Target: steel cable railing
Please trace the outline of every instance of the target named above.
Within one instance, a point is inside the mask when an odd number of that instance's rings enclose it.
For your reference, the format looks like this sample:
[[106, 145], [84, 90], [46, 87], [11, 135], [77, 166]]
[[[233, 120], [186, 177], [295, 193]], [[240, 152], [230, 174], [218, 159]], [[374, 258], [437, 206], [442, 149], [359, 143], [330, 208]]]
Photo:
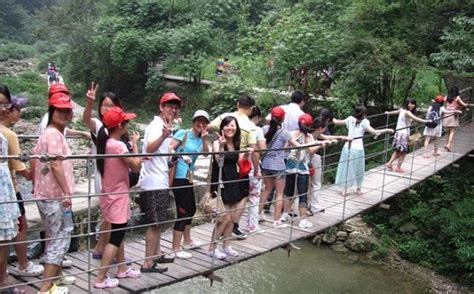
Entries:
[[[42, 155], [36, 156], [35, 155], [29, 156], [25, 155], [17, 156], [6, 156], [0, 157], [0, 160], [11, 159], [18, 159], [22, 160], [36, 158], [43, 162], [53, 160], [80, 159], [88, 159], [88, 165], [92, 165], [93, 159], [111, 157], [126, 157], [149, 156], [170, 156], [171, 154], [131, 154], [129, 155], [114, 156], [108, 155], [77, 155], [61, 157], [61, 156]], [[88, 197], [88, 224], [87, 233], [81, 234], [71, 235], [70, 238], [75, 238], [88, 237], [88, 252], [90, 252], [90, 237], [100, 233], [112, 232], [114, 230], [109, 230], [93, 233], [90, 226], [91, 212], [91, 198], [114, 194], [112, 193], [91, 193], [91, 174], [88, 175], [89, 183], [89, 189], [87, 195], [74, 195], [73, 198]], [[386, 161], [386, 155], [388, 148], [388, 140], [390, 136], [386, 135], [384, 139], [372, 142], [366, 145], [384, 142], [384, 147], [382, 152], [376, 152], [372, 154], [367, 154], [364, 158], [374, 158], [383, 154], [384, 162]], [[150, 224], [138, 225], [115, 230], [126, 230], [144, 228], [153, 225], [162, 225], [174, 223], [177, 219], [162, 221]], [[344, 199], [331, 205], [327, 205], [322, 209], [327, 209], [343, 204], [343, 212], [342, 219], [344, 219], [345, 209], [345, 203], [359, 196], [347, 197], [346, 193]], [[88, 270], [75, 273], [75, 275], [83, 273], [88, 273], [90, 283], [90, 274], [100, 269], [91, 267], [90, 255], [88, 261]], [[222, 177], [219, 177], [220, 181], [213, 183], [199, 185], [204, 186], [213, 184], [217, 184], [220, 188], [223, 184], [242, 181], [243, 180], [222, 181]], [[31, 243], [29, 242], [54, 240], [59, 238], [39, 238], [41, 239], [31, 240], [20, 242], [10, 242], [10, 244]], [[216, 218], [216, 214], [208, 215], [198, 215], [193, 217], [181, 218], [178, 220], [185, 220], [212, 217]], [[384, 178], [381, 186], [369, 189], [371, 191], [382, 189], [381, 201], [383, 198], [383, 191], [386, 184], [385, 179], [385, 167], [384, 169]], [[13, 287], [38, 283], [44, 280], [38, 280], [1, 288], [2, 290]], [[289, 242], [292, 240], [293, 221], [300, 220], [307, 216], [300, 216], [292, 220], [290, 229]], [[323, 164], [321, 168], [322, 174], [324, 178], [324, 173], [330, 171], [324, 161], [328, 155], [324, 154]], [[201, 155], [210, 155], [238, 153], [236, 152], [216, 152], [198, 153]], [[309, 147], [308, 146], [293, 148], [280, 148], [271, 150], [284, 150], [301, 149]], [[416, 152], [412, 154], [412, 166], [410, 176], [410, 182], [413, 175], [413, 165], [414, 159]], [[285, 199], [295, 199], [302, 194], [297, 194]], [[29, 200], [21, 200], [24, 202], [37, 202], [36, 198]], [[223, 212], [218, 212], [218, 216], [223, 213], [238, 210], [237, 208]], [[196, 153], [179, 153], [179, 155], [196, 155]], [[11, 203], [20, 201], [5, 201], [0, 203], [1, 204]], [[320, 189], [310, 192], [315, 195], [317, 191], [323, 190], [322, 186]], [[208, 245], [213, 242], [216, 243], [223, 240], [215, 240], [204, 245]], [[143, 261], [144, 259], [134, 259], [133, 262]], [[260, 180], [272, 176], [260, 176]], [[472, 120], [472, 116], [469, 121], [463, 122], [464, 125]], [[273, 200], [269, 202], [275, 204], [277, 200]], [[266, 150], [257, 150], [254, 152], [262, 152]], [[332, 186], [326, 187], [323, 189], [331, 189]], [[177, 189], [175, 186], [169, 190]], [[424, 168], [427, 164], [417, 169]], [[214, 260], [210, 270], [212, 271]], [[352, 139], [362, 139], [363, 137]], [[61, 198], [53, 198], [57, 200]], [[349, 141], [349, 146], [352, 144]], [[315, 146], [315, 143], [310, 146]], [[173, 155], [178, 155], [175, 152]], [[351, 179], [346, 179], [346, 182]], [[285, 201], [283, 199], [278, 201]], [[347, 188], [344, 190], [347, 192]], [[252, 233], [258, 233], [258, 231]]]

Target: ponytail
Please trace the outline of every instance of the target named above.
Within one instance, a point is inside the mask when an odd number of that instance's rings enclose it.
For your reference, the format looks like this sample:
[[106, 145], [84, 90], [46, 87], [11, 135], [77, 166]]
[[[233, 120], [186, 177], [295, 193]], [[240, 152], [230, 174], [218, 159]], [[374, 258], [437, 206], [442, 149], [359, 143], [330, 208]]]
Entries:
[[[109, 130], [104, 127], [106, 126], [102, 126], [99, 130], [96, 141], [97, 142], [96, 147], [97, 145], [97, 154], [105, 154], [107, 141], [109, 138]], [[97, 168], [101, 175], [102, 177], [104, 174], [104, 158], [98, 158], [96, 161], [97, 164]]]
[[281, 121], [273, 117], [272, 116], [270, 123], [268, 132], [265, 135], [266, 140], [266, 144], [269, 145], [277, 131], [279, 126], [281, 125]]

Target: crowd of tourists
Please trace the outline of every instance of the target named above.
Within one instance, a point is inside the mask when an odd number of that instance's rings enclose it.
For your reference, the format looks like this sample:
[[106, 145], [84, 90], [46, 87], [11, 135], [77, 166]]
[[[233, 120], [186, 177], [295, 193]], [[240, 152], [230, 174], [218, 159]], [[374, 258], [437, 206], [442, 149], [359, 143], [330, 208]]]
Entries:
[[[210, 174], [210, 190], [207, 194], [207, 204], [222, 214], [213, 217], [217, 223], [205, 249], [208, 255], [218, 259], [238, 256], [239, 252], [232, 247], [233, 240], [245, 239], [247, 234], [259, 231], [259, 222], [268, 221], [278, 228], [285, 227], [292, 218], [296, 218], [299, 227], [305, 230], [313, 226], [308, 217], [323, 209], [317, 195], [322, 183], [320, 150], [340, 140], [345, 141], [338, 164], [335, 183], [340, 187], [342, 196], [352, 193], [362, 194], [365, 165], [363, 137], [366, 132], [376, 135], [394, 133], [394, 129], [375, 129], [367, 118], [367, 109], [363, 106], [355, 107], [353, 114], [343, 119], [334, 118], [330, 109], [321, 109], [315, 117], [302, 111], [308, 96], [300, 91], [294, 91], [288, 104], [273, 107], [268, 115], [264, 116], [252, 97], [243, 94], [236, 102], [236, 110], [213, 118], [204, 110], [196, 110], [188, 127], [177, 127], [183, 100], [174, 93], [165, 93], [156, 101], [157, 113], [147, 127], [142, 140], [138, 133], [128, 129], [130, 120], [136, 119], [136, 114], [126, 112], [115, 93], [106, 92], [97, 98], [98, 85], [92, 84], [86, 94], [83, 122], [90, 130], [90, 134], [79, 133], [92, 140], [92, 154], [111, 155], [96, 159], [95, 191], [99, 196], [101, 219], [100, 233], [92, 257], [101, 261], [93, 286], [100, 289], [118, 287], [120, 279], [136, 279], [143, 273], [162, 273], [168, 270], [165, 264], [178, 259], [189, 259], [193, 257], [191, 250], [205, 245], [192, 237], [191, 225], [197, 209], [193, 181], [193, 174], [198, 155], [212, 151]], [[75, 179], [71, 160], [41, 161], [37, 159], [31, 160], [30, 169], [18, 159], [1, 160], [0, 246], [15, 240], [18, 262], [13, 273], [19, 276], [44, 276], [38, 293], [68, 293], [67, 285], [75, 283], [75, 277], [62, 275], [62, 268], [71, 266], [72, 262], [64, 257], [69, 248], [72, 229], [71, 210]], [[409, 150], [408, 141], [412, 121], [426, 124], [424, 133], [426, 140], [424, 157], [429, 157], [429, 142], [434, 141], [433, 157], [440, 155], [437, 145], [444, 124], [449, 134], [445, 150], [451, 151], [455, 130], [459, 123], [459, 115], [466, 104], [460, 97], [457, 89], [451, 89], [446, 97], [438, 95], [430, 107], [425, 118], [416, 117], [416, 100], [410, 99], [398, 110], [385, 113], [389, 115], [399, 114], [393, 141], [393, 155], [385, 165], [388, 170], [403, 173], [402, 164], [405, 156]], [[37, 143], [33, 151], [34, 155], [48, 154], [64, 156], [72, 155], [65, 134], [79, 134], [68, 127], [73, 115], [71, 94], [65, 85], [59, 83], [50, 85], [48, 96], [48, 111], [43, 118]], [[27, 228], [25, 209], [15, 181], [17, 174], [33, 182], [33, 193], [48, 240], [39, 266], [28, 260], [26, 250]], [[11, 127], [20, 119], [21, 109], [27, 105], [27, 99], [12, 96], [6, 85], [0, 85], [0, 155], [21, 155], [19, 139]], [[131, 212], [130, 187], [139, 186], [139, 205], [146, 225], [144, 258], [140, 268], [133, 268], [125, 256], [124, 239]], [[170, 193], [174, 194], [176, 217], [173, 229], [171, 252], [165, 253], [160, 243], [160, 225], [167, 220]], [[7, 259], [7, 246], [0, 247], [0, 287], [8, 286]], [[345, 126], [348, 133], [344, 136], [330, 134], [328, 124]], [[118, 264], [113, 278], [107, 273], [113, 264]], [[272, 220], [265, 215], [272, 203], [274, 207]], [[97, 99], [97, 118], [92, 114]], [[239, 221], [247, 208], [246, 221]], [[296, 199], [298, 212], [291, 210]], [[159, 156], [159, 154], [176, 154], [173, 156]]]

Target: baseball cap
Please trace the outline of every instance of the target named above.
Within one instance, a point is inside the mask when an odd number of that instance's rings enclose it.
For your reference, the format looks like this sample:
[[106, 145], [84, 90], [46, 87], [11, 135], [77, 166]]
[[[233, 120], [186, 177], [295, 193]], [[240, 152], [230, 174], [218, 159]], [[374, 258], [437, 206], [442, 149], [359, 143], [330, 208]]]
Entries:
[[134, 113], [125, 113], [122, 109], [122, 108], [116, 106], [111, 108], [107, 111], [105, 113], [102, 120], [105, 126], [110, 129], [116, 127], [123, 122], [129, 120], [136, 118], [136, 114]]
[[311, 127], [313, 123], [313, 117], [309, 114], [304, 114], [300, 116], [298, 120], [299, 123], [307, 127]]
[[445, 97], [441, 95], [439, 95], [433, 100], [437, 103], [444, 103], [445, 99]]
[[206, 111], [202, 110], [197, 110], [194, 114], [192, 118], [192, 122], [193, 121], [197, 118], [199, 117], [203, 117], [207, 120], [208, 124], [210, 122], [210, 118], [208, 113]]
[[51, 95], [52, 95], [56, 93], [63, 93], [69, 95], [70, 93], [68, 89], [64, 84], [58, 83], [57, 84], [53, 84], [49, 87], [48, 96], [50, 99]]
[[285, 114], [285, 112], [283, 108], [279, 106], [272, 108], [271, 112], [271, 116], [275, 118], [280, 120], [284, 118]]
[[27, 104], [28, 103], [28, 99], [24, 97], [20, 97], [12, 96], [11, 99], [11, 108], [20, 109], [24, 108]]
[[160, 104], [162, 104], [170, 102], [174, 102], [180, 104], [182, 103], [182, 101], [175, 93], [171, 92], [164, 93], [160, 100]]
[[64, 93], [60, 92], [58, 93], [56, 93], [51, 96], [48, 101], [48, 106], [52, 106], [58, 108], [74, 109], [73, 108], [73, 107], [70, 96]]

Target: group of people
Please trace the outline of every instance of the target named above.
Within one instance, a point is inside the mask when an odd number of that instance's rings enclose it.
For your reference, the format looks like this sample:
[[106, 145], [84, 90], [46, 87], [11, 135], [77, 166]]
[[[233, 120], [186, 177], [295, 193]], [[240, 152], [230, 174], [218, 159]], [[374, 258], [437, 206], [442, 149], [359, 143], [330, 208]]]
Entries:
[[[112, 156], [96, 158], [95, 191], [99, 196], [99, 205], [102, 219], [98, 241], [91, 257], [102, 261], [94, 283], [94, 288], [117, 288], [120, 279], [137, 278], [143, 273], [162, 273], [167, 271], [166, 263], [172, 263], [176, 258], [187, 259], [194, 257], [190, 250], [205, 245], [191, 236], [191, 224], [196, 211], [196, 201], [192, 183], [196, 160], [199, 154], [214, 151], [211, 157], [210, 194], [223, 200], [224, 212], [218, 219], [207, 248], [208, 255], [220, 259], [239, 256], [239, 252], [232, 248], [232, 239], [246, 239], [246, 232], [256, 232], [260, 221], [271, 221], [275, 227], [286, 227], [286, 222], [296, 217], [300, 228], [307, 229], [314, 225], [306, 218], [322, 209], [315, 192], [321, 188], [321, 156], [317, 154], [321, 149], [340, 140], [345, 141], [336, 174], [336, 184], [341, 187], [343, 197], [347, 195], [350, 187], [356, 187], [356, 193], [361, 195], [365, 166], [363, 137], [366, 132], [376, 135], [395, 132], [391, 129], [374, 129], [367, 118], [367, 109], [363, 106], [357, 106], [352, 115], [344, 119], [335, 119], [329, 109], [322, 109], [315, 118], [302, 110], [308, 98], [304, 92], [296, 91], [292, 94], [290, 103], [272, 108], [265, 120], [265, 126], [259, 127], [263, 115], [252, 97], [244, 95], [239, 98], [236, 111], [222, 114], [212, 120], [205, 110], [196, 110], [189, 128], [175, 128], [183, 101], [174, 93], [165, 93], [157, 101], [157, 114], [147, 127], [143, 136], [141, 154], [139, 150], [140, 134], [128, 131], [129, 122], [136, 118], [136, 114], [125, 112], [118, 97], [110, 92], [105, 92], [98, 100], [97, 119], [91, 114], [97, 98], [98, 85], [92, 83], [86, 94], [86, 104], [83, 115], [83, 123], [89, 128], [93, 154], [104, 154]], [[15, 172], [33, 181], [33, 192], [48, 239], [42, 260], [44, 267], [28, 261], [26, 257], [26, 242], [15, 245], [19, 261], [15, 272], [26, 275], [44, 275], [40, 293], [68, 293], [67, 284], [74, 283], [74, 276], [61, 276], [62, 267], [71, 266], [71, 262], [64, 257], [69, 247], [71, 230], [67, 229], [68, 211], [71, 207], [74, 188], [73, 166], [71, 160], [57, 160], [48, 162], [32, 159], [30, 170], [18, 160], [1, 161], [0, 166], [2, 195], [0, 209], [0, 243], [26, 240], [26, 218], [22, 202], [10, 202], [21, 198], [15, 187]], [[399, 114], [393, 142], [394, 155], [386, 165], [387, 169], [402, 172], [403, 159], [408, 150], [408, 139], [412, 120], [427, 124], [425, 131], [427, 138], [435, 140], [434, 156], [438, 155], [436, 140], [441, 134], [441, 116], [450, 133], [445, 150], [451, 151], [452, 135], [459, 122], [456, 116], [465, 105], [454, 88], [446, 97], [436, 97], [424, 120], [416, 116], [416, 100], [408, 99], [401, 109], [386, 115]], [[72, 118], [73, 106], [69, 90], [62, 84], [54, 84], [49, 88], [47, 113], [43, 119], [42, 132], [32, 154], [72, 155], [65, 136], [73, 131], [67, 127]], [[130, 188], [138, 183], [132, 180], [134, 174], [139, 176], [139, 203], [146, 225], [144, 259], [140, 269], [133, 269], [126, 257], [123, 242], [130, 217]], [[26, 100], [12, 97], [6, 85], [0, 85], [0, 149], [2, 155], [21, 155], [17, 137], [10, 128], [20, 117], [21, 108], [26, 105]], [[160, 245], [160, 226], [167, 218], [171, 190], [174, 195], [177, 219], [173, 228], [172, 252], [164, 253]], [[8, 285], [6, 269], [6, 246], [0, 246], [0, 286]], [[349, 130], [347, 136], [331, 135], [328, 124], [343, 125]], [[270, 204], [274, 204], [273, 220], [268, 220], [264, 214]], [[239, 226], [243, 211], [248, 208], [247, 220], [244, 229]], [[109, 277], [108, 272], [113, 263], [118, 265], [114, 278]], [[298, 199], [298, 213], [292, 213], [294, 199]], [[217, 137], [213, 142], [207, 141], [211, 132]], [[160, 154], [175, 154], [175, 156], [160, 156]], [[438, 112], [438, 119], [432, 112]], [[442, 106], [446, 99], [447, 107]]]
[[59, 73], [59, 68], [53, 63], [48, 63], [47, 70], [46, 75], [47, 73], [48, 81], [48, 85], [50, 85], [58, 83], [62, 83], [62, 78]]

